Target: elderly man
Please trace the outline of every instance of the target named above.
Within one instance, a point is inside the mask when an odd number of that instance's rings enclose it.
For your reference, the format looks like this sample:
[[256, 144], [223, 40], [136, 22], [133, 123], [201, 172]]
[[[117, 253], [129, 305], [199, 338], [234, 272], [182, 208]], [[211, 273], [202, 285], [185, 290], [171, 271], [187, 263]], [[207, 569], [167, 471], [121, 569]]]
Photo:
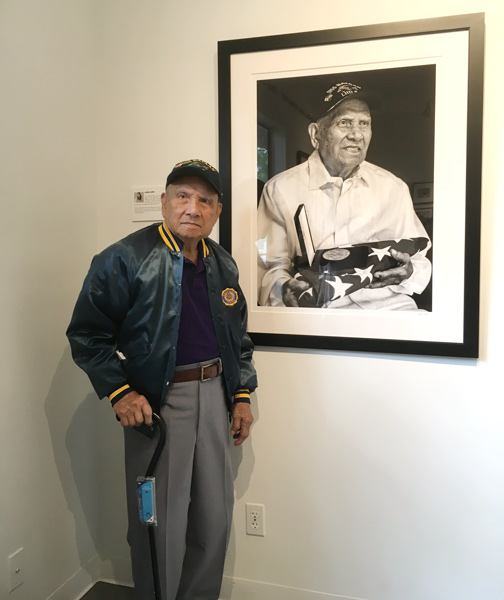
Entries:
[[299, 300], [312, 284], [304, 277], [300, 277], [296, 266], [302, 253], [296, 216], [301, 206], [306, 217], [305, 235], [309, 231], [314, 250], [341, 248], [365, 243], [416, 238], [424, 239], [425, 243], [413, 256], [397, 248], [389, 248], [390, 268], [367, 273], [366, 285], [357, 290], [328, 300], [322, 307], [374, 309], [418, 309], [411, 295], [422, 293], [431, 278], [431, 265], [425, 254], [431, 245], [426, 232], [414, 211], [409, 191], [405, 183], [386, 170], [365, 161], [372, 134], [370, 109], [361, 87], [344, 81], [332, 87], [325, 97], [328, 109], [322, 117], [309, 125], [309, 135], [314, 151], [306, 162], [273, 177], [264, 188], [258, 210], [258, 236], [261, 248], [265, 248], [259, 270], [259, 305], [298, 306]]
[[253, 346], [246, 331], [247, 311], [234, 260], [221, 246], [207, 238], [221, 213], [221, 182], [218, 172], [210, 165], [197, 159], [178, 163], [169, 174], [162, 200], [163, 223], [146, 227], [107, 248], [94, 258], [76, 305], [67, 333], [75, 362], [86, 371], [99, 397], [108, 397], [124, 429], [129, 528], [128, 533], [136, 595], [139, 600], [154, 598], [147, 529], [139, 523], [135, 479], [145, 473], [157, 442], [157, 432], [150, 432], [153, 411], [160, 413], [167, 425], [167, 441], [156, 472], [158, 526], [156, 533], [163, 600], [218, 600], [225, 556], [231, 525], [233, 486], [229, 449], [228, 414], [232, 420], [231, 432], [237, 446], [247, 438], [251, 424], [250, 393], [256, 386], [256, 373], [251, 363]]

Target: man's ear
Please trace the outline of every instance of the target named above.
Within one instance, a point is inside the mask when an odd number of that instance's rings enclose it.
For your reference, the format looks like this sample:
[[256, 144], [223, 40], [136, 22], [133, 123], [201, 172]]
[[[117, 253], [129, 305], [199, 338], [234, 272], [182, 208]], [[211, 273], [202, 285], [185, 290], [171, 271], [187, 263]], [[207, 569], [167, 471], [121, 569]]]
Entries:
[[314, 149], [318, 149], [319, 143], [318, 137], [319, 135], [319, 126], [317, 123], [313, 122], [314, 123], [310, 123], [308, 127], [308, 131], [312, 145]]
[[163, 217], [165, 216], [164, 212], [167, 199], [166, 192], [163, 192], [161, 195], [161, 209]]

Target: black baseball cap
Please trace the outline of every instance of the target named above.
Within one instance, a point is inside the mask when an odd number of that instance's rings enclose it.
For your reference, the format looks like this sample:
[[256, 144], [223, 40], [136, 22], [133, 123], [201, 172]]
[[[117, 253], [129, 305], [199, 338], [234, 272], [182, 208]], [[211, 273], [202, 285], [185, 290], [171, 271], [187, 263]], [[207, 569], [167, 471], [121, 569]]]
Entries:
[[338, 82], [326, 91], [320, 110], [322, 116], [331, 112], [337, 106], [349, 99], [360, 99], [367, 103], [370, 109], [381, 108], [381, 100], [376, 93], [365, 89], [361, 86], [350, 82]]
[[218, 171], [208, 163], [199, 159], [192, 159], [177, 163], [173, 168], [166, 181], [166, 187], [171, 183], [184, 176], [190, 175], [194, 175], [202, 178], [210, 184], [216, 191], [221, 199], [222, 195], [222, 182]]

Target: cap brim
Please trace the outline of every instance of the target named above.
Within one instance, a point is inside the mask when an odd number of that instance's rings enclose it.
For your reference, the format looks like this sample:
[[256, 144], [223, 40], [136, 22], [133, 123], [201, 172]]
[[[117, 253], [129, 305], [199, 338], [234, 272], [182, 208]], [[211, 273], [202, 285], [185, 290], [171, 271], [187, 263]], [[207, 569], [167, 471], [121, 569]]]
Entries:
[[373, 111], [380, 109], [383, 105], [383, 102], [380, 95], [375, 92], [358, 92], [348, 96], [341, 99], [337, 102], [331, 105], [327, 110], [325, 114], [328, 114], [334, 110], [338, 106], [342, 104], [347, 101], [353, 100], [355, 99], [364, 101], [368, 105], [370, 110]]
[[199, 177], [209, 183], [219, 196], [219, 197], [223, 194], [216, 185], [216, 184], [212, 179], [210, 170], [208, 173], [208, 177], [206, 172], [199, 168], [191, 166], [183, 166], [174, 171], [167, 176], [166, 186], [185, 176], [195, 176]]

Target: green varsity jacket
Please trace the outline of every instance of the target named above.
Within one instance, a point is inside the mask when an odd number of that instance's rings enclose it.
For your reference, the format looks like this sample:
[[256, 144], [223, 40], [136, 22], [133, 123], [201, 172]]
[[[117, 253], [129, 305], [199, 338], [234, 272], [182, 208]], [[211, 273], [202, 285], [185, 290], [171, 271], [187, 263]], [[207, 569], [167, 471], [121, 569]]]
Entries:
[[[132, 390], [144, 395], [157, 412], [167, 392], [176, 366], [176, 353], [181, 303], [181, 284], [183, 269], [183, 253], [176, 239], [163, 223], [148, 226], [115, 243], [94, 257], [80, 293], [67, 332], [74, 360], [88, 375], [95, 390], [99, 397], [117, 398]], [[252, 364], [253, 343], [247, 333], [247, 311], [246, 302], [238, 282], [238, 271], [235, 261], [220, 245], [206, 238], [201, 243], [206, 272], [212, 317], [220, 349], [229, 408], [234, 401], [249, 401], [250, 394], [257, 386], [256, 372]]]

